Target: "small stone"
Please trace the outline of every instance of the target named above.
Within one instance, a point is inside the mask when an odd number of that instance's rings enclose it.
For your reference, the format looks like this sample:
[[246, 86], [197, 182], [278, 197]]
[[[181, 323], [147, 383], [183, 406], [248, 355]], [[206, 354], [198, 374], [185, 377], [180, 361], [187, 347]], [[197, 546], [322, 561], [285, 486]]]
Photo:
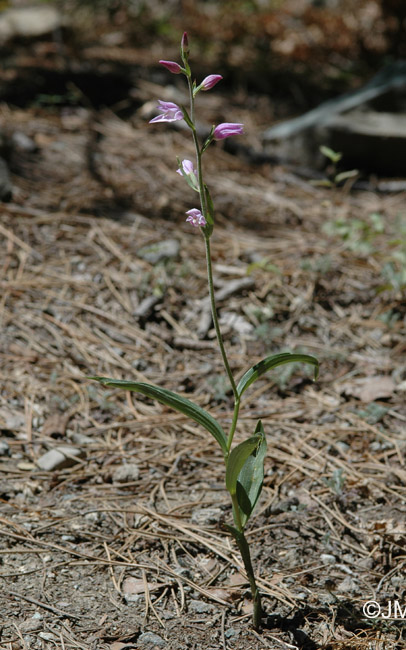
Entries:
[[337, 591], [341, 593], [345, 594], [349, 596], [354, 594], [358, 592], [358, 585], [356, 581], [348, 575], [344, 580], [337, 585]]
[[138, 252], [138, 257], [154, 265], [165, 259], [176, 258], [178, 255], [180, 247], [179, 241], [174, 239], [167, 239], [141, 248]]
[[37, 464], [39, 468], [45, 471], [52, 471], [58, 469], [62, 469], [73, 466], [77, 461], [76, 459], [82, 458], [84, 456], [84, 452], [77, 448], [69, 446], [60, 446], [47, 452], [38, 459]]
[[36, 619], [35, 620], [33, 616], [32, 618], [21, 623], [21, 631], [25, 633], [27, 633], [40, 630], [43, 626], [43, 624], [41, 620]]
[[38, 635], [40, 638], [46, 641], [50, 641], [53, 642], [57, 641], [58, 639], [55, 634], [48, 632], [40, 632]]
[[216, 524], [219, 520], [221, 516], [222, 512], [219, 508], [195, 508], [192, 513], [191, 519], [192, 523], [199, 525], [207, 525]]
[[193, 613], [202, 614], [207, 613], [211, 613], [215, 610], [214, 609], [213, 605], [210, 604], [203, 601], [197, 600], [191, 600], [188, 607], [189, 611]]
[[148, 646], [155, 647], [166, 647], [166, 641], [156, 634], [151, 632], [145, 632], [139, 636], [137, 640], [137, 644], [148, 647]]
[[94, 439], [91, 437], [81, 433], [75, 432], [68, 434], [69, 439], [74, 443], [74, 444], [82, 446], [88, 445], [94, 443]]
[[90, 512], [85, 515], [84, 518], [86, 522], [92, 525], [98, 524], [100, 522], [101, 518], [101, 513], [97, 512]]
[[139, 472], [139, 466], [135, 464], [128, 463], [120, 466], [114, 471], [112, 478], [113, 483], [126, 483], [136, 481], [139, 479], [140, 470]]
[[321, 562], [322, 562], [325, 564], [335, 564], [336, 562], [336, 558], [334, 555], [330, 554], [321, 554], [320, 557]]

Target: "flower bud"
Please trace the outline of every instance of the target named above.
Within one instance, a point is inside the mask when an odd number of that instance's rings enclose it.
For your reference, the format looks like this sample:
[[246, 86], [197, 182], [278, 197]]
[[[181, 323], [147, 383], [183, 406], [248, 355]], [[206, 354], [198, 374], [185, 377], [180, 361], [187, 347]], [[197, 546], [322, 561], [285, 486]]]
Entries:
[[160, 60], [159, 63], [163, 65], [165, 67], [171, 72], [175, 74], [179, 74], [183, 72], [183, 70], [181, 66], [177, 63], [172, 61]]
[[187, 56], [189, 53], [189, 44], [188, 39], [187, 32], [184, 32], [182, 37], [181, 44], [181, 52], [183, 56]]
[[243, 134], [243, 124], [239, 123], [222, 123], [215, 127], [213, 134], [213, 140], [220, 140], [235, 135]]
[[223, 79], [222, 75], [217, 75], [213, 74], [206, 77], [202, 82], [198, 88], [204, 91], [205, 91], [209, 90], [216, 85], [219, 81]]

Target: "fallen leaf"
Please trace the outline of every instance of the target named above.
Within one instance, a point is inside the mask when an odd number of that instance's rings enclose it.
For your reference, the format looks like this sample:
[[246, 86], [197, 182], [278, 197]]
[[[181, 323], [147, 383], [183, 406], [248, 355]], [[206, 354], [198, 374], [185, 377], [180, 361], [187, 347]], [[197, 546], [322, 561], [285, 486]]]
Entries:
[[375, 376], [358, 379], [355, 379], [342, 385], [340, 392], [346, 395], [355, 397], [366, 403], [370, 403], [378, 399], [383, 399], [390, 398], [393, 394], [396, 387], [394, 382], [391, 377], [385, 376]]
[[211, 595], [214, 599], [218, 599], [227, 602], [231, 602], [235, 596], [236, 595], [231, 592], [224, 589], [218, 588], [214, 588], [212, 589], [207, 589], [206, 592]]
[[[125, 595], [137, 595], [145, 593], [145, 584], [144, 580], [129, 576], [123, 581], [122, 588], [122, 593]], [[156, 591], [170, 585], [167, 583], [148, 583], [148, 590], [151, 592]]]
[[22, 461], [17, 464], [17, 468], [24, 471], [31, 471], [36, 469], [36, 465], [34, 463]]
[[64, 437], [66, 429], [67, 424], [71, 414], [63, 414], [55, 413], [47, 417], [43, 425], [41, 435], [44, 437], [52, 437], [57, 436]]
[[243, 577], [242, 573], [237, 572], [230, 575], [228, 580], [228, 584], [232, 587], [239, 587], [243, 586], [247, 584], [247, 579]]

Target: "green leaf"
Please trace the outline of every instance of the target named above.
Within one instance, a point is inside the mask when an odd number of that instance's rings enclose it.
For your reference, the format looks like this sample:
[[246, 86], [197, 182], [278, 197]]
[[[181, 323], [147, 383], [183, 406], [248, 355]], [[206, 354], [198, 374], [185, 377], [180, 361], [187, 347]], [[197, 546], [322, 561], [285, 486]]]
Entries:
[[182, 413], [204, 427], [208, 432], [212, 434], [220, 446], [225, 456], [228, 454], [227, 446], [227, 438], [222, 428], [212, 416], [206, 411], [189, 400], [169, 390], [153, 385], [147, 383], [122, 380], [117, 380], [105, 377], [92, 376], [87, 378], [95, 380], [105, 386], [123, 389], [138, 392], [178, 411]]
[[347, 171], [341, 172], [336, 175], [334, 179], [334, 182], [338, 184], [339, 183], [343, 181], [347, 180], [351, 178], [355, 178], [359, 173], [360, 172], [356, 169], [355, 169]]
[[266, 439], [261, 420], [259, 420], [255, 431], [256, 437], [259, 437], [260, 442], [248, 457], [245, 462], [238, 477], [236, 488], [237, 499], [240, 512], [240, 518], [242, 526], [244, 527], [255, 508], [261, 492], [264, 478], [264, 463], [267, 447]]
[[233, 536], [236, 540], [238, 542], [242, 539], [243, 535], [243, 533], [236, 528], [225, 522], [224, 521], [223, 525], [226, 530], [233, 535]]
[[212, 141], [215, 128], [215, 125], [213, 125], [211, 129], [210, 133], [203, 146], [201, 150], [201, 154], [203, 154], [206, 150]]
[[261, 436], [256, 435], [247, 439], [235, 447], [231, 452], [227, 461], [226, 474], [226, 486], [231, 495], [236, 494], [238, 477], [247, 459], [258, 446], [261, 441]]
[[319, 362], [315, 357], [308, 355], [296, 353], [280, 353], [265, 358], [250, 368], [241, 378], [237, 386], [237, 392], [239, 396], [257, 379], [269, 370], [283, 364], [295, 362], [301, 362], [310, 364], [315, 366], [315, 370], [314, 379], [317, 379], [319, 367]]
[[193, 123], [186, 109], [182, 104], [180, 107], [183, 115], [183, 117], [188, 126], [189, 126], [193, 131], [194, 127]]
[[322, 144], [319, 148], [320, 152], [334, 163], [336, 163], [340, 161], [342, 157], [342, 153], [341, 152], [337, 152], [330, 148]]

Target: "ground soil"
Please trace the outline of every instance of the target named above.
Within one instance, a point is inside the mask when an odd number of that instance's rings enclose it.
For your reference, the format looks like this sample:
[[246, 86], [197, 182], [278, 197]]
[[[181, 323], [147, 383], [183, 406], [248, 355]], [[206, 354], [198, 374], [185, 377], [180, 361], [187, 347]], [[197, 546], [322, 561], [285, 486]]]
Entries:
[[[257, 650], [267, 648], [400, 650], [406, 644], [403, 611], [389, 611], [396, 601], [405, 610], [406, 388], [405, 302], [406, 228], [405, 193], [378, 194], [371, 181], [368, 190], [316, 186], [289, 167], [253, 162], [216, 144], [206, 154], [206, 178], [216, 206], [216, 226], [211, 242], [220, 321], [233, 372], [237, 377], [267, 354], [296, 350], [317, 356], [321, 365], [317, 383], [303, 365], [286, 366], [256, 382], [245, 396], [236, 441], [244, 440], [261, 418], [268, 438], [263, 495], [247, 530], [265, 609], [263, 630], [252, 630], [250, 593], [238, 551], [223, 525], [232, 519], [221, 454], [214, 441], [194, 423], [144, 397], [104, 388], [86, 377], [96, 375], [147, 381], [179, 392], [210, 411], [226, 428], [231, 421], [232, 401], [208, 312], [204, 249], [201, 234], [184, 222], [186, 209], [197, 206], [196, 197], [176, 172], [176, 156], [189, 159], [194, 151], [187, 130], [167, 125], [148, 126], [157, 98], [183, 102], [182, 89], [149, 81], [145, 72], [133, 92], [137, 105], [126, 112], [120, 107], [3, 105], [0, 118], [5, 132], [28, 135], [35, 147], [12, 146], [9, 157], [14, 198], [0, 206], [0, 305], [0, 432], [0, 650], [27, 648], [118, 650], [141, 648]], [[233, 90], [200, 96], [202, 128], [222, 120], [245, 123], [244, 145], [258, 150], [261, 136], [276, 110], [269, 98]], [[80, 454], [68, 466], [47, 471], [40, 465], [45, 453], [63, 445]], [[363, 605], [376, 600], [386, 617], [367, 618]], [[160, 254], [162, 242], [169, 242], [169, 252]]]

